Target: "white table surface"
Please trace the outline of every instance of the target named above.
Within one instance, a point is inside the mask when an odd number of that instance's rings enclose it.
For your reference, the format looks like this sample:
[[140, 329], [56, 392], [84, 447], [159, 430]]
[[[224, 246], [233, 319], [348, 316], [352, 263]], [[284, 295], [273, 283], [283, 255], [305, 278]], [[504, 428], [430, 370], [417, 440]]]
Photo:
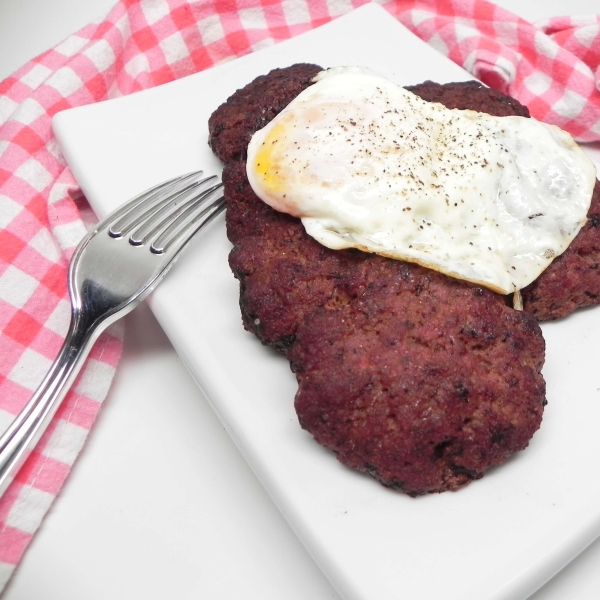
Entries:
[[[105, 600], [185, 598], [288, 600], [341, 600], [288, 526], [250, 470], [199, 391], [146, 305], [126, 317], [126, 340], [123, 358], [113, 385], [90, 438], [57, 501], [46, 518], [4, 594], [3, 600]], [[113, 0], [0, 0], [0, 81], [28, 60], [93, 20], [103, 17], [113, 5]], [[600, 545], [597, 541], [531, 598], [535, 600], [597, 600], [600, 596]], [[531, 21], [555, 15], [599, 12], [595, 0], [497, 0], [499, 4]], [[134, 427], [141, 414], [147, 419], [143, 435]], [[165, 449], [156, 441], [169, 429], [169, 447]]]

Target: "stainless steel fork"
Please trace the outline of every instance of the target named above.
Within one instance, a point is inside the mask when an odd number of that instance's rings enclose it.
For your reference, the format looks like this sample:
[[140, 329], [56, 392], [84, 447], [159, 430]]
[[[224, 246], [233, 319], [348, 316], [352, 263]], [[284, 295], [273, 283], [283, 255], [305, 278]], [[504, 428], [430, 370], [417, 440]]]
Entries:
[[135, 308], [158, 284], [195, 233], [224, 208], [221, 186], [216, 177], [203, 177], [201, 170], [166, 181], [134, 198], [111, 214], [81, 241], [70, 262], [68, 284], [71, 301], [71, 321], [67, 336], [58, 356], [32, 398], [0, 438], [0, 496], [4, 492], [48, 425], [100, 333], [108, 326]]

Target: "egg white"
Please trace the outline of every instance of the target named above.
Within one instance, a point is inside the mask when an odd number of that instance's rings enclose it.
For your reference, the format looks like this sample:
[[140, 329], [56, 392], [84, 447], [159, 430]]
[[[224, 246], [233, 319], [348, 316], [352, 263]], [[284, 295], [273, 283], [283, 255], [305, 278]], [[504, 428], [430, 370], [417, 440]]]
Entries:
[[365, 69], [342, 67], [325, 71], [261, 131], [254, 135], [248, 147], [247, 172], [252, 188], [260, 198], [276, 209], [300, 217], [308, 234], [332, 250], [353, 247], [397, 259], [411, 261], [506, 294], [519, 290], [535, 280], [554, 258], [564, 252], [586, 220], [596, 176], [595, 166], [566, 132], [533, 119], [518, 117], [496, 117], [468, 110], [450, 110], [437, 103], [427, 102], [396, 84]]

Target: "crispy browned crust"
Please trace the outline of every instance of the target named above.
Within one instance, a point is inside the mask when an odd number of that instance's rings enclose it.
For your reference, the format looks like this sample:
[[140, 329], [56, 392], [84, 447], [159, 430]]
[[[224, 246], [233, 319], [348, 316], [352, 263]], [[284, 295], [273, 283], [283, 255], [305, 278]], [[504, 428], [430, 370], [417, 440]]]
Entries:
[[[240, 304], [245, 328], [286, 355], [299, 382], [295, 405], [301, 425], [319, 442], [334, 451], [340, 462], [371, 475], [385, 485], [415, 495], [459, 489], [526, 446], [541, 422], [545, 397], [545, 385], [541, 373], [544, 357], [544, 342], [535, 318], [506, 306], [504, 298], [490, 291], [414, 265], [352, 250], [332, 251], [310, 239], [297, 219], [271, 209], [253, 194], [245, 174], [244, 152], [233, 140], [232, 148], [218, 149], [220, 155], [228, 157], [223, 174], [227, 204], [227, 233], [234, 246], [229, 263], [240, 284]], [[228, 101], [252, 123], [258, 114], [275, 112], [263, 103], [264, 78]], [[221, 141], [229, 123], [228, 108], [219, 108], [211, 121], [218, 124]], [[247, 141], [253, 132], [238, 130], [236, 135]]]
[[425, 100], [432, 102], [438, 102], [451, 109], [470, 109], [498, 116], [514, 116], [531, 117], [528, 108], [521, 104], [517, 100], [498, 91], [491, 89], [476, 81], [457, 82], [447, 85], [442, 85], [428, 80], [419, 84], [405, 87]]

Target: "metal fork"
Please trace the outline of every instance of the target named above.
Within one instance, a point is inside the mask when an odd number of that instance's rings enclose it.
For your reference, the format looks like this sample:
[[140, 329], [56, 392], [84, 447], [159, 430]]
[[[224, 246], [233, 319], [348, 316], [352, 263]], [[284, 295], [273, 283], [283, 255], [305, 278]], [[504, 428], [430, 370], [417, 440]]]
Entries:
[[171, 179], [140, 194], [112, 213], [81, 241], [70, 261], [68, 287], [71, 300], [71, 321], [66, 339], [56, 359], [32, 398], [0, 438], [0, 497], [4, 492], [48, 425], [99, 335], [105, 328], [135, 308], [159, 283], [193, 235], [224, 208], [221, 186], [215, 176], [203, 177], [201, 170]]

